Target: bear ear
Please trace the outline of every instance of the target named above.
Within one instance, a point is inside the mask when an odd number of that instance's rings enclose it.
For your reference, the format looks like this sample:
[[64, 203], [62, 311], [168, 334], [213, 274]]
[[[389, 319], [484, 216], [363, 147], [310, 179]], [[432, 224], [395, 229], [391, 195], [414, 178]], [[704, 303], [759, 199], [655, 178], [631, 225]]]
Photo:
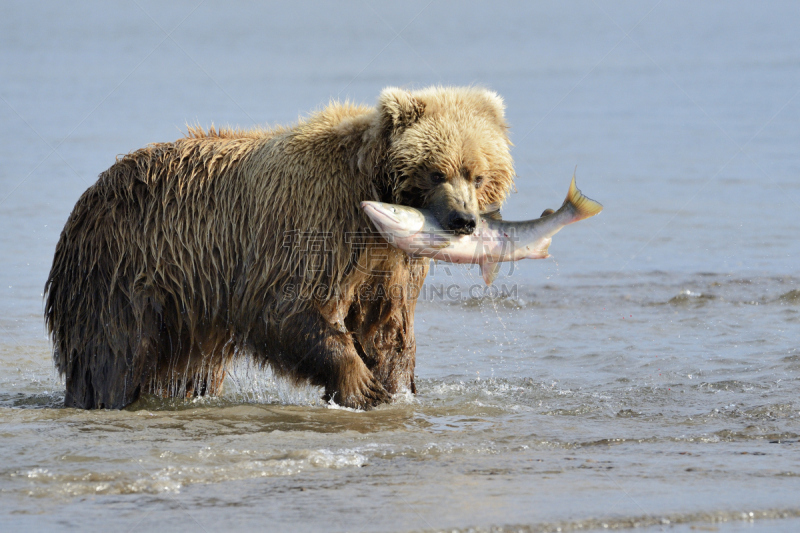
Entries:
[[425, 109], [425, 103], [413, 96], [410, 92], [394, 87], [387, 87], [381, 93], [379, 99], [379, 111], [384, 122], [389, 124], [395, 129], [403, 129], [412, 125], [418, 121], [423, 114]]
[[494, 118], [497, 123], [502, 127], [507, 128], [507, 124], [505, 118], [505, 105], [503, 99], [495, 92], [487, 89], [483, 89], [482, 92], [485, 99], [485, 112]]

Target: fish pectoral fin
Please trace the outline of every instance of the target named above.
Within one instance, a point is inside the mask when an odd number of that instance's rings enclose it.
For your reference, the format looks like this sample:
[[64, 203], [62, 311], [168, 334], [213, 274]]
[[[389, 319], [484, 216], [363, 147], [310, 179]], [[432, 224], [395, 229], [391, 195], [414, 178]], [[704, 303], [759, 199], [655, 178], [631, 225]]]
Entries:
[[485, 259], [484, 261], [480, 263], [480, 267], [482, 276], [487, 286], [491, 285], [495, 280], [500, 269], [500, 262], [493, 262], [489, 259]]
[[415, 235], [411, 242], [410, 247], [418, 254], [423, 254], [433, 252], [444, 249], [451, 245], [450, 239], [445, 235], [441, 235], [434, 233], [421, 233], [416, 235]]
[[481, 215], [484, 215], [488, 213], [492, 213], [500, 210], [502, 202], [499, 201], [486, 205], [480, 212]]

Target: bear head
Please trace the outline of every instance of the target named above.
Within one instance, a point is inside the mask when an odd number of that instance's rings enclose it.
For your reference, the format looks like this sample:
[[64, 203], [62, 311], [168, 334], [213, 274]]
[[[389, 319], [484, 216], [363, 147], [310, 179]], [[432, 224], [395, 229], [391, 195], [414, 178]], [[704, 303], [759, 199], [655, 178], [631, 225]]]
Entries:
[[379, 99], [375, 127], [379, 130], [384, 150], [382, 167], [391, 182], [391, 202], [431, 210], [443, 228], [461, 234], [472, 234], [479, 215], [497, 211], [513, 186], [514, 172], [503, 101], [497, 94], [487, 89], [435, 87], [413, 92], [391, 87], [383, 90]]

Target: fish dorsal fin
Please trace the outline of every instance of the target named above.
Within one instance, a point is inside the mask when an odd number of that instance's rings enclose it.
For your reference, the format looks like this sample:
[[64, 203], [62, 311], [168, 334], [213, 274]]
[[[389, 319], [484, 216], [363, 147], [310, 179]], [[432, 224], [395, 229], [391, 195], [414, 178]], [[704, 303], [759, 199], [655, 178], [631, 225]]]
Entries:
[[487, 205], [482, 209], [481, 208], [480, 214], [482, 215], [500, 210], [502, 201], [498, 201]]
[[499, 273], [500, 267], [500, 262], [494, 262], [487, 258], [480, 263], [480, 267], [482, 276], [487, 286], [491, 285], [494, 281]]

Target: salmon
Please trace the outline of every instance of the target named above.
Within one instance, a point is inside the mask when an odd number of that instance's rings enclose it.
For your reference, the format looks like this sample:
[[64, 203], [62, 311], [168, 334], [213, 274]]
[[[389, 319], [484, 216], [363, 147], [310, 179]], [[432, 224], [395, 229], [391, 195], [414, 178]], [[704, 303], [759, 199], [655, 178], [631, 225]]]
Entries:
[[601, 204], [583, 195], [577, 187], [574, 173], [567, 196], [559, 210], [546, 210], [540, 218], [518, 222], [479, 218], [475, 231], [470, 235], [460, 235], [444, 230], [430, 211], [399, 205], [373, 201], [363, 201], [361, 206], [376, 228], [389, 243], [415, 257], [425, 257], [460, 264], [479, 264], [483, 279], [488, 286], [495, 280], [501, 262], [551, 257], [548, 251], [553, 236], [565, 226], [593, 216], [601, 212], [603, 208]]

